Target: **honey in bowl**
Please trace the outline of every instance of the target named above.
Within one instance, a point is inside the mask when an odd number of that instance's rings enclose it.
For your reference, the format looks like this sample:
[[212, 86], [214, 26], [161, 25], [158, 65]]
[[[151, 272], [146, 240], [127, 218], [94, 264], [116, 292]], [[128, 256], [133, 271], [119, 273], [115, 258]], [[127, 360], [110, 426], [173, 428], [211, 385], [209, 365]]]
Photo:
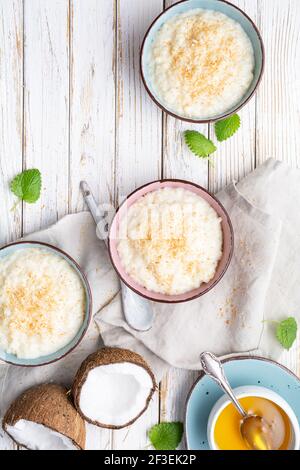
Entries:
[[[290, 445], [292, 433], [290, 419], [280, 406], [269, 400], [261, 397], [251, 396], [239, 399], [242, 406], [250, 415], [256, 415], [261, 417], [270, 425], [272, 432], [272, 450], [288, 450]], [[241, 422], [241, 416], [231, 402], [221, 412], [215, 424], [214, 435], [215, 443], [220, 450], [250, 450], [242, 436], [240, 428]]]

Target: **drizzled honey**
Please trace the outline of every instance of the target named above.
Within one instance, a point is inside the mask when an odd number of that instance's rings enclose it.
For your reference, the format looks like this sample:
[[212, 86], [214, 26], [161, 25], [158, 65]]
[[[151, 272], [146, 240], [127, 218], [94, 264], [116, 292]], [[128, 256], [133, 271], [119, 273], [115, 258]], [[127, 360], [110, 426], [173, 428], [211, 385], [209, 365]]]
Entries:
[[[260, 416], [266, 421], [271, 428], [272, 434], [272, 449], [277, 450], [288, 450], [291, 439], [291, 423], [286, 413], [277, 405], [273, 402], [264, 398], [252, 396], [239, 399], [242, 406], [248, 414]], [[242, 436], [240, 428], [241, 422], [241, 416], [231, 402], [221, 413], [216, 423], [214, 433], [215, 442], [220, 450], [250, 450]]]

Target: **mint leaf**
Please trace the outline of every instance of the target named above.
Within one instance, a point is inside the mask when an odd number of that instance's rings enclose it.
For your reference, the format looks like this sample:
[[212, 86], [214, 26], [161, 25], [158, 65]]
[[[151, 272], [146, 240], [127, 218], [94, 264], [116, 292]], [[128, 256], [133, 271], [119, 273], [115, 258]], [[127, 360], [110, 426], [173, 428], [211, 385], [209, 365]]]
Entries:
[[238, 114], [235, 114], [224, 120], [221, 120], [215, 123], [215, 131], [217, 139], [220, 142], [224, 141], [228, 139], [234, 135], [238, 130], [239, 129], [241, 124], [241, 120]]
[[289, 318], [281, 322], [277, 327], [276, 332], [276, 336], [278, 340], [283, 347], [288, 350], [292, 347], [293, 344], [296, 339], [298, 327], [296, 320], [292, 317]]
[[31, 169], [24, 171], [18, 175], [11, 181], [10, 186], [11, 191], [19, 198], [24, 201], [28, 203], [35, 203], [39, 199], [41, 190], [41, 172], [37, 169]]
[[184, 134], [186, 144], [191, 151], [193, 153], [200, 158], [204, 158], [215, 152], [217, 149], [212, 141], [208, 139], [202, 134], [196, 131], [186, 130]]
[[171, 423], [161, 423], [156, 425], [152, 427], [148, 433], [149, 438], [151, 443], [156, 450], [176, 450], [182, 439], [183, 433], [183, 424], [179, 422], [173, 422]]

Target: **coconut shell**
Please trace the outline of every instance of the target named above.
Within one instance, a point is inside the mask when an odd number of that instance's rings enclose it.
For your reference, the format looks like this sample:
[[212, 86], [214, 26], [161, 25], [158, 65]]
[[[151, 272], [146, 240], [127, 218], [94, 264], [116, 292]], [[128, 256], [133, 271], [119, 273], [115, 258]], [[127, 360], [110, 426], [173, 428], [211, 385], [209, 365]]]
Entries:
[[55, 384], [44, 384], [29, 389], [19, 396], [11, 405], [4, 417], [3, 422], [3, 428], [7, 433], [6, 429], [8, 425], [13, 426], [21, 419], [33, 422], [47, 427], [71, 439], [75, 446], [80, 450], [84, 450], [85, 446], [86, 434], [85, 425], [84, 421], [74, 407], [68, 397], [68, 392], [65, 387]]
[[[138, 354], [129, 350], [116, 348], [103, 348], [88, 356], [82, 364], [76, 374], [72, 388], [72, 393], [75, 406], [83, 419], [90, 423], [100, 427], [111, 429], [120, 429], [129, 426], [139, 418], [147, 409], [154, 393], [157, 387], [154, 375], [150, 368], [143, 358]], [[90, 371], [95, 368], [102, 366], [120, 363], [125, 363], [123, 362], [131, 363], [144, 368], [150, 376], [153, 382], [153, 386], [146, 401], [145, 407], [143, 409], [136, 417], [129, 422], [121, 426], [110, 425], [101, 423], [92, 420], [83, 414], [79, 406], [81, 390], [83, 385], [85, 382]]]

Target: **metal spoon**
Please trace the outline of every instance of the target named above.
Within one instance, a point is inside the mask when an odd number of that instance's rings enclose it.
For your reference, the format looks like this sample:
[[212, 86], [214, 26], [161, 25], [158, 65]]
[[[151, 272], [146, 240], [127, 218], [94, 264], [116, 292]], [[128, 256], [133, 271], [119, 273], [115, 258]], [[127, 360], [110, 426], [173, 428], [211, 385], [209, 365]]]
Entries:
[[[124, 316], [129, 326], [138, 331], [148, 331], [152, 326], [154, 318], [154, 313], [151, 304], [147, 300], [136, 294], [130, 289], [120, 280], [121, 285], [122, 303]], [[97, 226], [105, 217], [103, 213], [101, 213], [99, 206], [96, 201], [89, 186], [85, 181], [81, 181], [80, 186], [85, 201]], [[106, 240], [104, 240], [106, 247], [107, 245]]]
[[269, 425], [262, 417], [255, 415], [249, 415], [243, 408], [237, 399], [233, 392], [226, 377], [222, 364], [212, 353], [206, 352], [203, 352], [200, 357], [201, 363], [204, 373], [213, 379], [224, 391], [228, 396], [242, 417], [241, 426], [241, 435], [250, 449], [255, 450], [276, 450], [272, 448], [272, 431]]

